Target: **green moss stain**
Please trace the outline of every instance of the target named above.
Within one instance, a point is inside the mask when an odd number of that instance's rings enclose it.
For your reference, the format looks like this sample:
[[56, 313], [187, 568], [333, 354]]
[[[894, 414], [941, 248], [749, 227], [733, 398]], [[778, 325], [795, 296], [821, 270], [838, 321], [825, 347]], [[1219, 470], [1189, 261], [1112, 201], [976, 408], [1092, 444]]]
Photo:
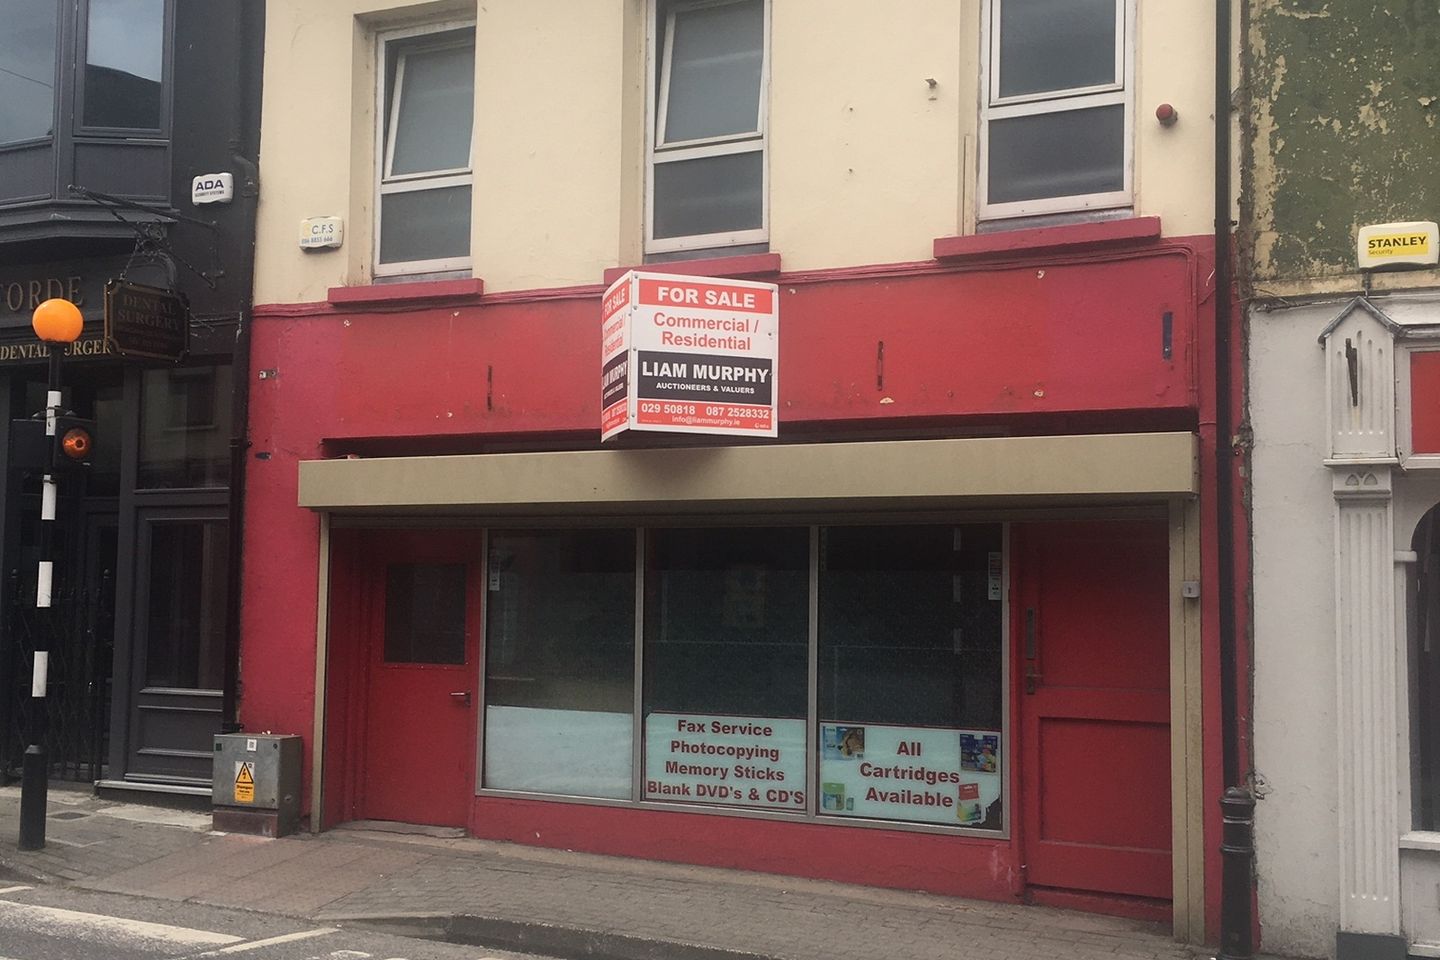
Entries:
[[1242, 239], [1255, 280], [1298, 280], [1354, 272], [1354, 237], [1358, 224], [1440, 217], [1440, 0], [1249, 0], [1245, 25], [1246, 55], [1242, 101], [1247, 128], [1242, 179]]

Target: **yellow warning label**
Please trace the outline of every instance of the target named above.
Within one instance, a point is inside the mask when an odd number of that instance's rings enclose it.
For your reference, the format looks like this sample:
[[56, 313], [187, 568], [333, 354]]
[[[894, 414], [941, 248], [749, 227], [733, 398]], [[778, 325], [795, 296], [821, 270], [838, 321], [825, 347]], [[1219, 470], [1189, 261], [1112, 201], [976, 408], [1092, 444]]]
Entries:
[[254, 763], [246, 761], [237, 761], [234, 785], [234, 800], [238, 803], [254, 803], [255, 786], [254, 781]]

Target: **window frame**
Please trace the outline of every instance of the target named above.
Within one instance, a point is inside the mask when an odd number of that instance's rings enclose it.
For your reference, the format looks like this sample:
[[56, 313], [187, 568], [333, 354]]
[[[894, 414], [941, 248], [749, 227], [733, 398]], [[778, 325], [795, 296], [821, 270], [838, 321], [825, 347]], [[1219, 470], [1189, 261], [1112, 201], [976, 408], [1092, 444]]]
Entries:
[[[982, 0], [982, 49], [981, 53], [980, 146], [977, 168], [977, 217], [983, 221], [1050, 214], [1110, 210], [1132, 206], [1134, 197], [1134, 131], [1136, 8], [1134, 0], [1114, 0], [1116, 25], [1115, 79], [1108, 83], [1005, 97], [1000, 96], [1000, 18], [1004, 0]], [[1117, 105], [1123, 106], [1122, 189], [1115, 191], [992, 203], [988, 200], [990, 140], [989, 125], [993, 121]]]
[[[467, 167], [398, 175], [391, 175], [406, 57], [413, 52], [465, 47], [476, 49], [474, 20], [456, 20], [380, 32], [375, 37], [374, 63], [376, 75], [373, 214], [372, 273], [375, 278], [472, 270], [474, 244], [465, 256], [385, 263], [380, 260], [383, 234], [382, 202], [385, 195], [467, 186], [471, 187], [471, 207], [473, 232], [475, 125], [473, 121], [474, 86], [472, 77], [472, 121], [469, 151], [470, 162]], [[387, 90], [387, 60], [391, 43], [405, 44], [397, 53], [393, 90]], [[462, 30], [471, 31], [467, 42], [458, 37], [434, 39], [433, 43], [415, 39], [433, 34], [440, 35]]]
[[163, 14], [162, 65], [160, 87], [161, 106], [158, 127], [122, 127], [91, 125], [85, 123], [86, 70], [89, 52], [89, 15], [92, 0], [84, 0], [76, 6], [75, 36], [73, 69], [75, 74], [74, 109], [72, 124], [73, 136], [77, 138], [109, 138], [163, 141], [170, 140], [173, 119], [174, 77], [175, 0], [164, 0]]
[[[755, 132], [671, 142], [663, 140], [668, 111], [675, 21], [678, 14], [701, 9], [734, 5], [751, 0], [678, 0], [665, 8], [665, 49], [659, 49], [661, 0], [652, 0], [648, 5], [646, 87], [644, 253], [653, 254], [700, 250], [769, 242], [769, 169], [768, 124], [771, 57], [771, 0], [762, 0], [762, 52]], [[733, 231], [662, 238], [655, 237], [655, 171], [657, 164], [757, 152], [761, 154], [761, 225], [757, 228]]]

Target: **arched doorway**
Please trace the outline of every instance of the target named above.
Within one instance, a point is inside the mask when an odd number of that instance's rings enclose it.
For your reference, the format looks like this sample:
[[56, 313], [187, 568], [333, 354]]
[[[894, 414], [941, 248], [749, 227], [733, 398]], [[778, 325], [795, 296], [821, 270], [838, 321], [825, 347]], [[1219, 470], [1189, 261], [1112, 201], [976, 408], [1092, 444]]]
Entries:
[[1411, 544], [1416, 559], [1406, 581], [1407, 620], [1410, 652], [1410, 712], [1412, 755], [1412, 820], [1415, 830], [1440, 830], [1440, 505], [1436, 505], [1423, 515], [1413, 534]]

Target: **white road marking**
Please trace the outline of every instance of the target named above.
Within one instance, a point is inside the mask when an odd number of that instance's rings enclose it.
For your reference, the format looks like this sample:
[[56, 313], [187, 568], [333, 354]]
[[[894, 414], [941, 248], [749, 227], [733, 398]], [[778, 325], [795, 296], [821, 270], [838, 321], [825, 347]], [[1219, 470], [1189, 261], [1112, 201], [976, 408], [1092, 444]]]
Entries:
[[240, 953], [269, 946], [298, 941], [326, 935], [336, 932], [336, 928], [326, 927], [292, 933], [255, 941], [237, 944], [195, 955], [196, 958], [220, 956]]
[[334, 960], [368, 960], [372, 955], [366, 952], [351, 950], [337, 950], [331, 952], [330, 957]]
[[9, 901], [0, 908], [0, 927], [21, 927], [49, 935], [70, 936], [99, 933], [123, 940], [148, 944], [160, 943], [187, 948], [226, 945], [239, 942], [244, 938], [215, 932], [81, 912]]
[[[23, 885], [17, 885], [8, 887], [0, 888], [0, 895], [25, 891], [33, 888], [31, 886]], [[0, 960], [5, 960], [5, 958], [0, 958]]]

